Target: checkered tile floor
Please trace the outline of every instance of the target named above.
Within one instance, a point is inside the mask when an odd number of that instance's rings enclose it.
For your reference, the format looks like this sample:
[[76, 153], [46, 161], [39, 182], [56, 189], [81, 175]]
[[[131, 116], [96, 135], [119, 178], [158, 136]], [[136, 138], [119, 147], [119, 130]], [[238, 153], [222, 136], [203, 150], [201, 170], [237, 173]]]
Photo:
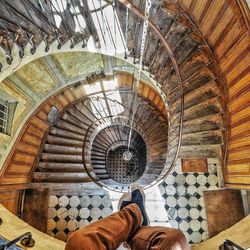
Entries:
[[47, 233], [54, 237], [65, 241], [73, 231], [92, 222], [96, 221], [105, 217], [112, 214], [113, 210], [111, 202], [109, 196], [105, 195], [94, 196], [90, 195], [85, 195], [83, 196], [50, 196], [49, 203], [48, 214], [47, 229]]
[[[218, 189], [217, 167], [210, 163], [208, 173], [182, 173], [180, 163], [169, 176], [159, 186], [160, 193], [165, 202], [165, 205], [155, 198], [155, 193], [148, 197], [148, 202], [146, 206], [153, 222], [164, 222], [165, 226], [171, 225], [171, 227], [177, 228], [183, 231], [190, 243], [198, 243], [208, 238], [207, 220], [205, 210], [203, 195], [203, 191], [210, 190], [214, 190]], [[109, 195], [98, 195], [68, 196], [55, 196], [50, 196], [49, 203], [48, 214], [47, 233], [61, 240], [66, 240], [72, 232], [81, 227], [112, 214], [113, 209]], [[165, 209], [162, 211], [163, 205]], [[165, 215], [164, 211], [168, 212]]]
[[210, 190], [214, 190], [218, 189], [218, 185], [217, 168], [215, 165], [209, 165], [209, 173], [182, 173], [180, 165], [175, 168], [175, 169], [159, 187], [163, 198], [165, 199], [165, 208], [168, 214], [169, 220], [172, 227], [177, 228], [184, 232], [190, 244], [200, 242], [207, 239], [208, 237], [207, 221], [203, 196], [203, 191]]

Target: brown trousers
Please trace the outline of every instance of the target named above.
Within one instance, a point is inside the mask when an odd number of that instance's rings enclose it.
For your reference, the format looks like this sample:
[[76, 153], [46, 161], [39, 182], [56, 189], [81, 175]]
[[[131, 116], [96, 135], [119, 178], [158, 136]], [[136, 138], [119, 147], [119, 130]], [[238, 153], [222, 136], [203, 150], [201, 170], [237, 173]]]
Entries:
[[69, 238], [66, 244], [65, 250], [102, 250], [107, 249], [114, 250], [118, 248], [122, 242], [127, 242], [132, 250], [145, 250], [150, 249], [157, 250], [155, 249], [168, 250], [188, 250], [190, 249], [186, 239], [183, 233], [176, 229], [160, 227], [141, 226], [142, 222], [142, 216], [139, 207], [135, 204], [130, 204], [118, 212], [111, 215], [105, 218], [80, 229], [74, 232]]

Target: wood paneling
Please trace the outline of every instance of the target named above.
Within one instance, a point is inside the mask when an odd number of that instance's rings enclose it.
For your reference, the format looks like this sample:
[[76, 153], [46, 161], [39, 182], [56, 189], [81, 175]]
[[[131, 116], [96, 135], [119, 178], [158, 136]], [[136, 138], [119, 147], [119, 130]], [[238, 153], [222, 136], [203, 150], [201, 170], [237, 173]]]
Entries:
[[[16, 176], [11, 180], [19, 179], [25, 177], [29, 177], [31, 171], [36, 159], [37, 154], [43, 138], [44, 133], [45, 133], [49, 126], [46, 120], [42, 120], [37, 117], [38, 112], [37, 114], [30, 118], [29, 122], [26, 125], [24, 129], [21, 133], [6, 163], [3, 174], [0, 176], [3, 178], [10, 176]], [[14, 182], [10, 183], [11, 184]]]
[[209, 237], [213, 237], [222, 231], [230, 227], [245, 217], [242, 199], [241, 196], [241, 192], [238, 190], [218, 190], [214, 191], [208, 191], [204, 192], [204, 199], [206, 212], [208, 223], [208, 229]]
[[247, 6], [246, 1], [242, 0], [237, 1], [235, 0], [226, 1], [216, 0], [212, 1], [206, 0], [198, 1], [194, 8], [189, 7], [193, 4], [188, 0], [179, 0], [178, 2], [189, 15], [205, 38], [214, 54], [217, 63], [220, 69], [222, 76], [225, 81], [228, 98], [227, 103], [228, 103], [229, 135], [229, 143], [227, 155], [227, 164], [224, 172], [227, 186], [237, 187], [236, 182], [241, 189], [243, 183], [248, 185], [243, 185], [246, 188], [250, 189], [250, 183], [250, 179], [246, 178], [246, 174], [250, 176], [250, 170], [249, 166], [250, 162], [250, 91], [250, 60], [249, 51], [250, 47], [249, 26], [249, 9]]
[[48, 194], [49, 190], [47, 189], [29, 189], [25, 191], [24, 207], [23, 212], [23, 217], [22, 219], [30, 225], [42, 232], [47, 232], [47, 223], [48, 203]]
[[182, 172], [208, 172], [208, 163], [206, 158], [202, 159], [203, 158], [199, 158], [195, 159], [182, 159], [181, 164], [182, 162]]
[[10, 211], [14, 214], [17, 215], [19, 211], [18, 210], [19, 192], [20, 191], [14, 190], [10, 191], [6, 191], [4, 192], [0, 191], [0, 203], [3, 205]]

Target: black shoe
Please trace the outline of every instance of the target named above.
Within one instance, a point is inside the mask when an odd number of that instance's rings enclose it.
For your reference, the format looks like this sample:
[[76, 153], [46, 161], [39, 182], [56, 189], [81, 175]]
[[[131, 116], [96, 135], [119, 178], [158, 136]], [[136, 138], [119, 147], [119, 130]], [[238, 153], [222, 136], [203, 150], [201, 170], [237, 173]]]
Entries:
[[148, 226], [149, 224], [149, 219], [145, 209], [145, 195], [141, 187], [137, 184], [133, 184], [131, 188], [132, 196], [132, 203], [138, 204], [136, 205], [140, 208], [142, 215], [143, 219], [142, 226]]

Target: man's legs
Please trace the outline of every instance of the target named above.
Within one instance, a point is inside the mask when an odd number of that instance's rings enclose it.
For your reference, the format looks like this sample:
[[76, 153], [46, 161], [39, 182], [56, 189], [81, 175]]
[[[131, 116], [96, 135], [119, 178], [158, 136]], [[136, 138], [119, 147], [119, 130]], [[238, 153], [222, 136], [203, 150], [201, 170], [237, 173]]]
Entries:
[[127, 240], [127, 242], [132, 250], [173, 250], [188, 250], [190, 249], [184, 234], [180, 231], [176, 229], [164, 227], [152, 227], [148, 226], [149, 222], [147, 214], [145, 208], [145, 196], [144, 192], [140, 186], [134, 184], [131, 189], [132, 193], [132, 198], [131, 202], [136, 202], [140, 209], [142, 213], [144, 220], [143, 226], [139, 228], [132, 238]]
[[143, 191], [139, 187], [135, 187], [132, 191], [132, 198], [131, 202], [123, 201], [120, 206], [121, 210], [114, 214], [80, 229], [72, 234], [69, 238], [66, 245], [66, 250], [102, 250], [106, 249], [115, 250], [123, 242], [127, 242], [133, 250], [145, 250], [150, 249], [154, 250], [158, 249], [167, 250], [188, 250], [190, 249], [183, 233], [176, 229], [161, 227], [148, 227], [148, 220], [144, 205], [145, 199]]
[[132, 250], [185, 250], [189, 250], [190, 248], [184, 234], [180, 231], [176, 229], [164, 227], [151, 227], [147, 226], [145, 227], [141, 227], [129, 241], [127, 242]]
[[126, 241], [131, 238], [142, 224], [142, 216], [139, 207], [135, 204], [129, 204], [122, 209], [118, 212], [111, 215], [105, 218], [80, 229], [73, 233], [69, 238], [66, 244], [65, 250], [102, 250], [107, 249], [114, 250], [118, 248], [121, 243]]

